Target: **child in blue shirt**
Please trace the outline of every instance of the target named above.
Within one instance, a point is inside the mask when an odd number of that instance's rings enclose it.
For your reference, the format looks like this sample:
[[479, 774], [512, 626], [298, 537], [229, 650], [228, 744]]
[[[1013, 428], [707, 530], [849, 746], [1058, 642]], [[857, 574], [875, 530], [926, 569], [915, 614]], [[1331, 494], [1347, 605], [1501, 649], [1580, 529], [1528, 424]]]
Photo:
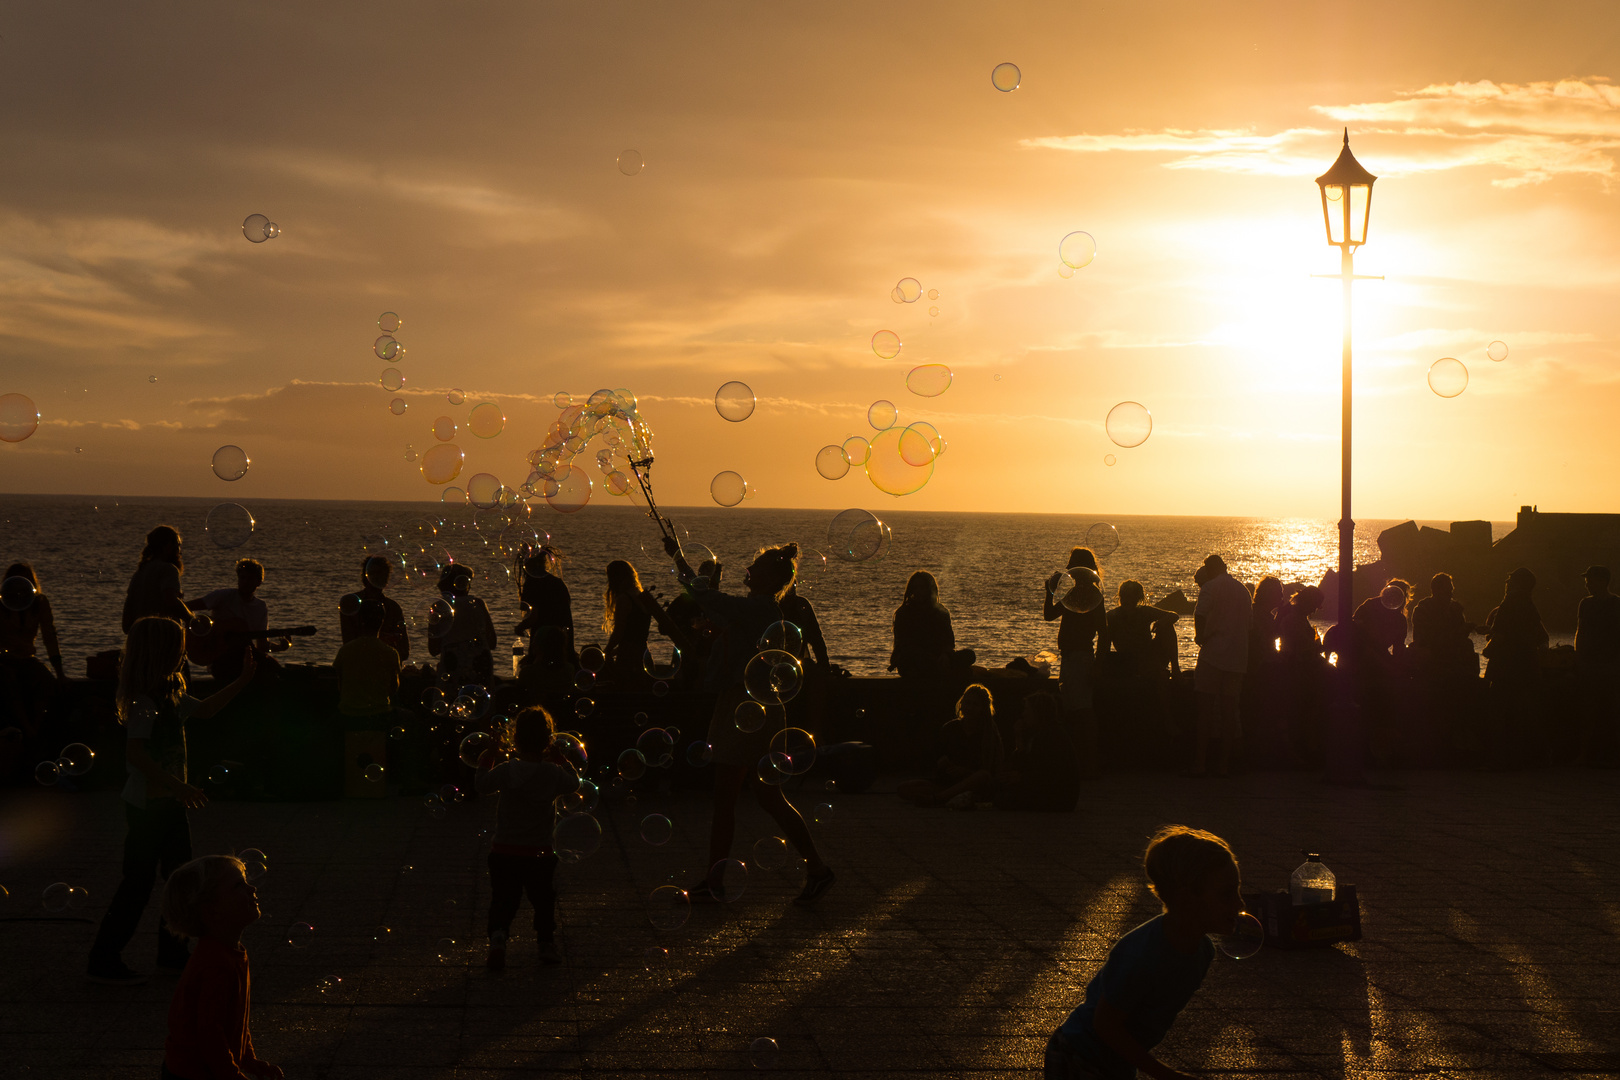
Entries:
[[1144, 855], [1144, 870], [1165, 911], [1121, 937], [1087, 988], [1084, 1001], [1052, 1035], [1045, 1054], [1046, 1080], [1131, 1080], [1139, 1072], [1157, 1080], [1177, 1080], [1186, 1076], [1156, 1060], [1150, 1052], [1166, 1036], [1176, 1017], [1201, 985], [1215, 953], [1208, 935], [1230, 933], [1243, 909], [1238, 862], [1226, 842], [1211, 833], [1179, 825], [1163, 827], [1151, 840]]

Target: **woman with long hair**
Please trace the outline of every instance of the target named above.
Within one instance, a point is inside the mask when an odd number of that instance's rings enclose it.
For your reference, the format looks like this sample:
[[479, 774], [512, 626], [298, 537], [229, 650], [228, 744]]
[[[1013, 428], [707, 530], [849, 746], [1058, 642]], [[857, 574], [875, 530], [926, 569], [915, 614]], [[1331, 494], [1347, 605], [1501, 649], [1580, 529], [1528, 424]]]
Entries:
[[[1047, 582], [1042, 615], [1046, 621], [1059, 621], [1057, 642], [1060, 658], [1060, 699], [1078, 758], [1077, 765], [1084, 774], [1093, 775], [1099, 772], [1098, 741], [1094, 712], [1094, 685], [1097, 654], [1108, 651], [1108, 630], [1104, 605], [1100, 602], [1087, 611], [1078, 611], [1053, 599], [1052, 590], [1058, 575], [1054, 574]], [[1084, 569], [1096, 576], [1099, 589], [1101, 585], [1101, 572], [1094, 554], [1089, 548], [1077, 546], [1071, 549], [1066, 569]]]
[[181, 535], [167, 524], [152, 529], [147, 535], [138, 567], [129, 584], [122, 615], [122, 628], [127, 634], [136, 620], [149, 616], [162, 616], [176, 619], [183, 625], [188, 625], [192, 614], [182, 599], [181, 579], [184, 572]]
[[711, 653], [705, 676], [706, 689], [718, 694], [707, 736], [715, 769], [708, 868], [691, 894], [696, 898], [724, 898], [723, 873], [734, 842], [736, 803], [745, 782], [752, 787], [756, 799], [806, 861], [807, 879], [795, 904], [814, 902], [834, 881], [833, 871], [822, 861], [806, 823], [777, 784], [767, 783], [758, 774], [761, 758], [770, 752], [772, 738], [785, 726], [785, 710], [778, 704], [762, 704], [768, 719], [762, 726], [749, 721], [739, 727], [738, 708], [752, 703], [744, 686], [744, 670], [759, 651], [758, 642], [765, 630], [782, 619], [779, 599], [796, 578], [797, 543], [761, 549], [744, 574], [745, 596], [733, 596], [709, 587], [711, 578], [699, 576], [687, 563], [676, 540], [666, 539], [665, 548], [674, 559], [682, 582], [708, 619], [720, 627], [721, 635]]
[[613, 560], [606, 566], [606, 583], [603, 596], [604, 610], [602, 629], [608, 636], [605, 648], [606, 662], [605, 673], [612, 682], [622, 685], [643, 681], [642, 663], [650, 634], [652, 618], [640, 579], [633, 565], [625, 560]]
[[966, 673], [976, 657], [971, 649], [957, 650], [950, 612], [939, 600], [939, 585], [933, 575], [926, 571], [916, 571], [908, 580], [902, 600], [893, 617], [893, 644], [888, 670], [897, 671], [902, 679], [936, 679], [952, 672]]

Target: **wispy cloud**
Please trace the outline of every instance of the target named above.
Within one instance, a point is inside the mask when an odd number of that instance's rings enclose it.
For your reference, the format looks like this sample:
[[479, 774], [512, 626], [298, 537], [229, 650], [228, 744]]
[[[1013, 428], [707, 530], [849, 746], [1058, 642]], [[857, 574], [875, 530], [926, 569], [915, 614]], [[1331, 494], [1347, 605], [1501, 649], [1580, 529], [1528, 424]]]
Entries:
[[[1592, 176], [1609, 186], [1618, 177], [1614, 152], [1620, 148], [1620, 87], [1595, 79], [1519, 84], [1483, 82], [1432, 85], [1398, 95], [1395, 100], [1344, 105], [1315, 105], [1311, 110], [1343, 124], [1377, 125], [1362, 132], [1382, 138], [1377, 164], [1380, 175], [1403, 175], [1473, 167], [1492, 168], [1507, 174], [1491, 180], [1498, 187], [1538, 184], [1562, 175]], [[1327, 130], [1296, 126], [1270, 134], [1242, 130], [1200, 129], [1129, 130], [1120, 134], [1053, 136], [1024, 140], [1022, 145], [1081, 153], [1131, 152], [1173, 155], [1163, 167], [1281, 176], [1314, 176], [1323, 168], [1322, 142]]]

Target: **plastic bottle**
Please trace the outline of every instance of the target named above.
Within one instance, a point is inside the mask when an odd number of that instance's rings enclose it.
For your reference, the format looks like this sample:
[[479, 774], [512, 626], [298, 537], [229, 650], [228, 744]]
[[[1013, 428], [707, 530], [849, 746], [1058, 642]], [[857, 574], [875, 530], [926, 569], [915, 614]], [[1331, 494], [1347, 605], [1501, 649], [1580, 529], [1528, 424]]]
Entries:
[[525, 654], [525, 646], [521, 636], [514, 639], [512, 650], [512, 677], [516, 679], [519, 675], [519, 669]]
[[1320, 862], [1320, 854], [1303, 851], [1306, 860], [1292, 873], [1290, 887], [1291, 900], [1294, 905], [1304, 905], [1331, 902], [1336, 898], [1336, 876]]

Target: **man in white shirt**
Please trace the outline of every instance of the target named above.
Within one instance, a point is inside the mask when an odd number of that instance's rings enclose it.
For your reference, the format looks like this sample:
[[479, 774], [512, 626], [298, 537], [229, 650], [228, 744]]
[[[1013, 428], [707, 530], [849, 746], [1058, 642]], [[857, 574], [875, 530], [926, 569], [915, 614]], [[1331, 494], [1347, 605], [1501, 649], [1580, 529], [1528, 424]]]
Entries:
[[1226, 776], [1231, 753], [1241, 734], [1239, 706], [1244, 674], [1247, 666], [1252, 599], [1247, 589], [1228, 574], [1223, 558], [1211, 553], [1194, 576], [1200, 590], [1194, 613], [1195, 642], [1200, 646], [1194, 680], [1198, 706], [1197, 739], [1192, 775], [1206, 775], [1210, 742], [1217, 737], [1221, 740], [1214, 767], [1215, 775]]
[[210, 591], [193, 605], [194, 609], [207, 609], [214, 617], [213, 635], [218, 635], [221, 646], [201, 654], [214, 676], [230, 679], [240, 670], [242, 641], [251, 641], [256, 656], [262, 659], [265, 653], [285, 651], [291, 646], [290, 639], [282, 638], [273, 642], [261, 637], [250, 638], [246, 635], [261, 634], [268, 629], [268, 611], [266, 603], [254, 595], [265, 579], [264, 567], [256, 560], [244, 557], [236, 565], [237, 587]]

